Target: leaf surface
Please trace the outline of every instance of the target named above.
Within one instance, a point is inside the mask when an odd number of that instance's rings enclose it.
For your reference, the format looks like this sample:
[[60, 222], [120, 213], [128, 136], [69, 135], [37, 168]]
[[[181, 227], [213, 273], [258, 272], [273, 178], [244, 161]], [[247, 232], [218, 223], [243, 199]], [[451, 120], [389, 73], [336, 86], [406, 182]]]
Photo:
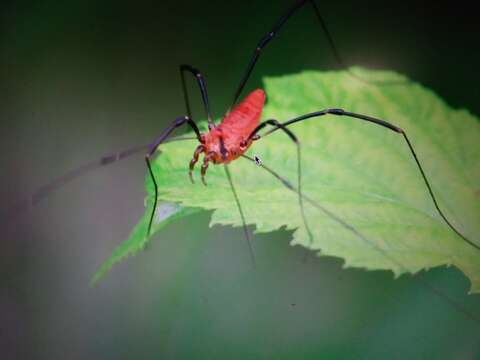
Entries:
[[[229, 166], [248, 224], [255, 224], [255, 232], [270, 232], [283, 226], [294, 231], [292, 245], [299, 244], [322, 255], [335, 256], [344, 259], [346, 267], [392, 270], [396, 276], [442, 265], [455, 265], [470, 278], [472, 292], [480, 292], [480, 251], [465, 242], [449, 228], [437, 212], [402, 135], [377, 125], [349, 118], [328, 115], [293, 124], [289, 127], [301, 141], [303, 193], [315, 203], [305, 202], [305, 215], [314, 239], [310, 241], [302, 219], [296, 195], [265, 170], [242, 158], [232, 162]], [[299, 74], [264, 79], [267, 100], [262, 119], [274, 118], [282, 122], [303, 114], [327, 108], [338, 108], [383, 119], [404, 129], [412, 142], [441, 207], [447, 217], [462, 234], [479, 245], [480, 209], [480, 125], [478, 119], [465, 110], [453, 110], [430, 90], [410, 81], [400, 85], [378, 86], [359, 81], [343, 71], [331, 72], [306, 71]], [[162, 145], [160, 155], [155, 158], [153, 165], [158, 184], [160, 205], [176, 211], [158, 211], [152, 234], [175, 219], [201, 209], [214, 210], [210, 224], [241, 226], [241, 220], [223, 166], [210, 166], [207, 173], [208, 187], [201, 185], [197, 168], [195, 184], [191, 184], [188, 175], [188, 163], [197, 144], [193, 141], [179, 141]], [[258, 155], [266, 165], [297, 187], [297, 165], [295, 145], [280, 130], [252, 144], [247, 154], [251, 156]], [[127, 241], [120, 246], [95, 276], [95, 282], [118, 260], [141, 249], [147, 241], [145, 232], [153, 198], [152, 184], [147, 176], [148, 198], [146, 212]], [[355, 72], [365, 78], [391, 82], [406, 80], [403, 76], [387, 71], [369, 71], [354, 67]]]

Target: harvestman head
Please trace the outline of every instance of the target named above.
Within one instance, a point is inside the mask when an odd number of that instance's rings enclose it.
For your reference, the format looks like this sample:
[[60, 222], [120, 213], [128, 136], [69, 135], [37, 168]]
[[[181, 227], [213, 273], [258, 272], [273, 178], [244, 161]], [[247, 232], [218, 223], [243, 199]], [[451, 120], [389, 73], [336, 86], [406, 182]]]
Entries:
[[[269, 119], [260, 123], [262, 111], [266, 98], [265, 92], [259, 88], [248, 94], [238, 105], [237, 102], [253, 70], [262, 51], [278, 33], [288, 20], [302, 7], [309, 4], [326, 36], [337, 63], [353, 77], [364, 82], [386, 85], [398, 85], [400, 82], [375, 82], [363, 79], [349, 70], [340, 56], [317, 6], [313, 0], [300, 0], [295, 3], [274, 25], [268, 33], [261, 38], [255, 49], [244, 74], [235, 92], [232, 105], [232, 110], [226, 113], [219, 125], [213, 122], [210, 110], [206, 83], [203, 75], [199, 70], [189, 65], [180, 65], [180, 73], [187, 114], [176, 118], [153, 143], [106, 156], [95, 162], [86, 165], [65, 175], [38, 189], [30, 198], [18, 205], [16, 211], [31, 207], [47, 196], [52, 191], [73, 179], [103, 165], [109, 164], [148, 149], [145, 159], [154, 187], [154, 201], [148, 226], [146, 236], [150, 235], [158, 198], [158, 186], [151, 164], [151, 159], [160, 145], [170, 141], [182, 140], [186, 138], [170, 138], [175, 129], [187, 124], [193, 130], [199, 143], [193, 154], [189, 167], [189, 175], [193, 183], [193, 169], [203, 153], [203, 160], [200, 172], [202, 182], [206, 185], [206, 173], [210, 162], [216, 165], [223, 164], [243, 223], [243, 227], [253, 262], [255, 262], [254, 253], [242, 208], [228, 168], [229, 163], [241, 157], [253, 162], [276, 178], [284, 186], [298, 195], [299, 208], [304, 225], [311, 241], [313, 238], [304, 214], [303, 201], [307, 202], [376, 249], [400, 268], [407, 268], [396, 261], [357, 230], [336, 215], [302, 193], [301, 182], [301, 149], [299, 140], [288, 127], [294, 123], [327, 115], [344, 116], [372, 123], [381, 126], [402, 136], [413, 157], [436, 209], [445, 222], [463, 240], [480, 251], [480, 246], [464, 236], [445, 216], [438, 204], [429, 182], [411, 143], [404, 130], [386, 121], [366, 115], [351, 112], [336, 108], [330, 108], [306, 114], [281, 122], [276, 119]], [[297, 147], [297, 187], [293, 185], [275, 171], [264, 165], [258, 157], [252, 158], [244, 154], [256, 141], [280, 129]], [[185, 78], [186, 73], [193, 75], [199, 87], [205, 112], [208, 120], [208, 132], [201, 134], [192, 116]], [[478, 322], [480, 321], [436, 289], [422, 282], [422, 284], [444, 300], [454, 305], [456, 309]], [[258, 133], [268, 125], [272, 128], [261, 135]]]

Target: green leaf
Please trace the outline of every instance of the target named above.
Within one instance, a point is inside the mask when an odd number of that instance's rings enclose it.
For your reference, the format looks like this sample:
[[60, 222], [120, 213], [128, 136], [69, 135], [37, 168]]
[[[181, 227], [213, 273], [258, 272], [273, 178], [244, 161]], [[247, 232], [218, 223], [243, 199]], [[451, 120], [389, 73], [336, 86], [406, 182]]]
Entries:
[[[302, 188], [305, 195], [316, 203], [305, 202], [306, 219], [313, 235], [313, 243], [309, 238], [302, 219], [296, 195], [265, 170], [242, 158], [232, 162], [229, 166], [248, 224], [254, 224], [257, 232], [270, 232], [283, 226], [294, 231], [292, 245], [299, 244], [320, 254], [343, 258], [347, 267], [392, 270], [396, 276], [408, 272], [413, 273], [439, 265], [455, 265], [470, 278], [472, 292], [480, 292], [480, 251], [465, 242], [447, 226], [436, 210], [414, 161], [402, 136], [381, 126], [345, 117], [328, 115], [293, 124], [290, 128], [301, 141], [302, 157]], [[282, 122], [305, 113], [328, 108], [338, 108], [383, 119], [403, 128], [412, 142], [445, 215], [463, 235], [480, 245], [480, 186], [480, 127], [478, 119], [465, 110], [453, 110], [431, 91], [410, 81], [397, 85], [374, 85], [355, 79], [346, 72], [319, 72], [307, 71], [299, 74], [265, 79], [267, 102], [262, 118], [274, 118]], [[214, 210], [210, 224], [242, 225], [223, 167], [211, 165], [207, 173], [208, 187], [202, 185], [196, 172], [197, 183], [191, 185], [188, 175], [188, 163], [196, 146], [195, 141], [179, 141], [163, 145], [153, 164], [158, 183], [159, 199], [181, 205], [177, 212], [155, 222], [153, 233], [174, 219], [200, 209]], [[247, 154], [259, 156], [265, 164], [297, 186], [296, 147], [280, 130], [252, 144]], [[146, 178], [150, 206], [128, 240], [118, 248], [96, 276], [96, 281], [118, 260], [139, 250], [146, 242], [144, 232], [150, 212], [153, 194], [152, 183]], [[354, 67], [355, 74], [365, 78], [393, 83], [407, 79], [393, 72], [385, 71], [369, 71]], [[316, 204], [327, 210], [329, 214], [318, 208]]]
[[[154, 196], [150, 196], [148, 199], [145, 213], [142, 217], [140, 221], [134, 228], [128, 239], [117, 247], [112, 254], [101, 266], [92, 279], [91, 284], [94, 285], [105, 276], [114, 264], [131, 255], [135, 255], [139, 251], [144, 249], [147, 245], [150, 238], [146, 237], [148, 222], [150, 218], [150, 210], [152, 205], [151, 200]], [[158, 231], [175, 220], [187, 215], [189, 215], [199, 211], [199, 209], [187, 208], [182, 207], [174, 203], [159, 201], [157, 205], [155, 220], [152, 226], [152, 234]]]

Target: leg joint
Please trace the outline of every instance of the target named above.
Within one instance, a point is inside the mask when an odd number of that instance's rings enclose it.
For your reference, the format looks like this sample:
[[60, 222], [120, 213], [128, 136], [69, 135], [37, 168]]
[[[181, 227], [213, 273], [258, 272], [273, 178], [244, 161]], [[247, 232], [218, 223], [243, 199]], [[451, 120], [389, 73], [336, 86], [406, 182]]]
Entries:
[[338, 115], [344, 115], [345, 113], [346, 112], [342, 109], [338, 108], [332, 108], [334, 109], [329, 109], [328, 112], [329, 114]]

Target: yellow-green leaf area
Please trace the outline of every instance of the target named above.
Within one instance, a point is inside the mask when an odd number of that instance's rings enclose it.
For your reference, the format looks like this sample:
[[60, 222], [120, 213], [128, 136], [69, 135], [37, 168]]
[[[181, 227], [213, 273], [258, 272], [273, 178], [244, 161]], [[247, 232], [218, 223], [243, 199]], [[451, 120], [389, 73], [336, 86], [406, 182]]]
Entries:
[[[255, 226], [255, 232], [268, 232], [283, 227], [293, 230], [292, 245], [299, 244], [319, 254], [343, 258], [346, 267], [392, 270], [396, 276], [406, 272], [413, 273], [436, 266], [455, 265], [471, 280], [471, 292], [480, 292], [480, 251], [468, 244], [452, 231], [437, 212], [413, 158], [402, 136], [381, 126], [345, 117], [329, 115], [293, 124], [290, 128], [301, 142], [302, 160], [302, 186], [304, 194], [342, 220], [338, 221], [305, 201], [306, 218], [314, 239], [309, 239], [300, 212], [297, 195], [285, 187], [267, 171], [243, 158], [234, 161], [229, 166], [247, 223]], [[354, 78], [345, 71], [320, 72], [308, 71], [297, 74], [264, 79], [267, 102], [262, 119], [274, 118], [282, 122], [303, 114], [328, 108], [338, 108], [383, 119], [404, 129], [413, 144], [441, 208], [454, 226], [474, 243], [480, 245], [479, 229], [480, 225], [480, 124], [477, 118], [465, 110], [454, 110], [430, 90], [391, 71], [370, 71], [360, 68], [353, 68], [356, 74], [365, 78], [383, 81], [392, 85], [376, 85]], [[179, 141], [162, 145], [153, 163], [158, 185], [159, 199], [179, 205], [180, 216], [187, 209], [214, 209], [211, 224], [242, 226], [241, 219], [222, 165], [210, 165], [207, 174], [208, 187], [202, 186], [197, 168], [195, 173], [196, 183], [191, 185], [188, 175], [188, 164], [197, 145], [195, 141]], [[254, 143], [246, 154], [259, 156], [266, 165], [297, 186], [296, 147], [283, 132], [277, 131]], [[152, 184], [147, 177], [148, 200], [145, 214], [137, 228], [145, 228], [153, 201]], [[139, 231], [134, 231], [127, 242], [148, 241]], [[153, 233], [160, 229], [168, 217], [154, 222]], [[155, 235], [161, 242], [161, 232]]]

